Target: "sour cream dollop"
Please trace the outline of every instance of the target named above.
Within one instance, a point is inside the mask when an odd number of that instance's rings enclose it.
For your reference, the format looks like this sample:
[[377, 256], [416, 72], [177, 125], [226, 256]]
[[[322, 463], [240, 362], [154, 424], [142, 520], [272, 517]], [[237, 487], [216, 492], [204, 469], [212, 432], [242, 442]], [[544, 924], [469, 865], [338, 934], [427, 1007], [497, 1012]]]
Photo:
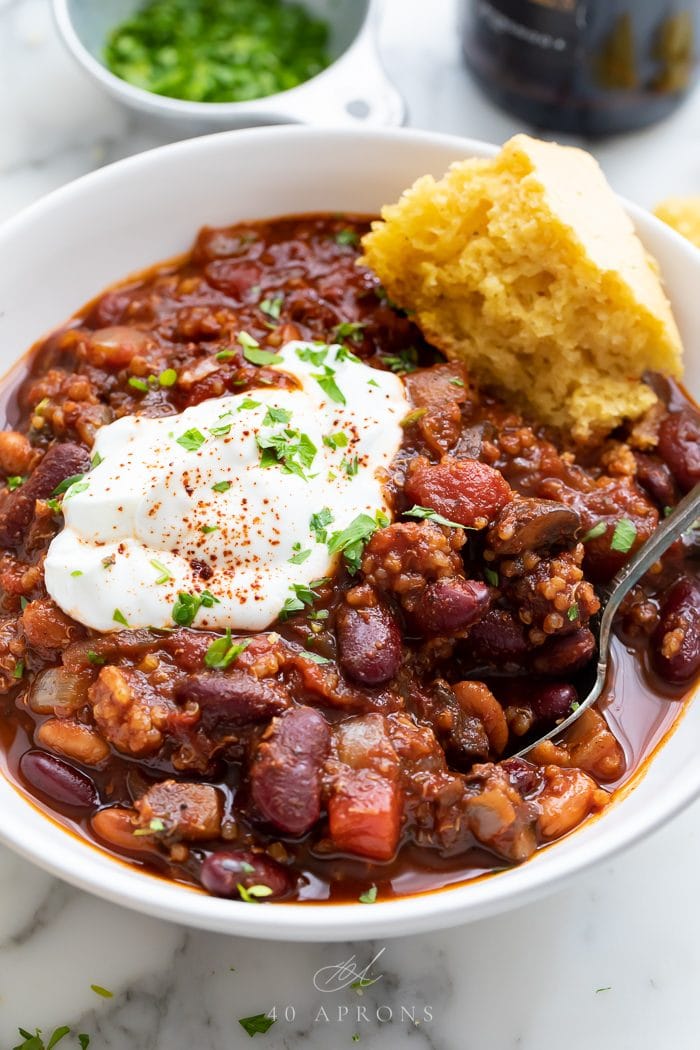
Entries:
[[401, 421], [410, 409], [402, 381], [393, 374], [372, 369], [341, 348], [294, 341], [281, 348], [275, 368], [297, 381], [290, 389], [262, 386], [238, 395], [208, 400], [179, 414], [160, 418], [129, 415], [99, 429], [94, 446], [94, 468], [64, 495], [64, 528], [50, 545], [45, 564], [46, 587], [57, 604], [74, 619], [103, 633], [130, 627], [174, 627], [174, 610], [181, 594], [204, 598], [193, 620], [194, 627], [258, 631], [267, 627], [301, 588], [335, 571], [339, 555], [329, 552], [329, 537], [346, 529], [360, 515], [388, 514], [381, 478], [401, 444]]

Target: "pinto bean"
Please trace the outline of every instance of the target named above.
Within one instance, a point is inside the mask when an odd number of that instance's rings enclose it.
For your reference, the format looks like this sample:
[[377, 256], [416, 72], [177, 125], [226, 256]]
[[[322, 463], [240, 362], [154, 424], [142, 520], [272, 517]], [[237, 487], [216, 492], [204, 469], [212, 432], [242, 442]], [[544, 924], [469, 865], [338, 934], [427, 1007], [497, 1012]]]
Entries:
[[330, 745], [330, 730], [327, 722], [319, 712], [309, 707], [297, 707], [274, 719], [264, 734], [251, 763], [250, 774], [251, 797], [255, 806], [265, 820], [289, 835], [302, 835], [311, 828], [320, 816], [321, 773]]
[[662, 601], [659, 621], [651, 640], [651, 664], [663, 679], [673, 684], [682, 684], [689, 681], [700, 671], [700, 581], [683, 575], [666, 592]]
[[580, 527], [580, 518], [573, 509], [553, 501], [531, 498], [516, 498], [507, 504], [501, 511], [495, 523], [488, 531], [487, 544], [498, 556], [516, 556], [526, 551], [570, 542]]
[[662, 422], [659, 428], [658, 451], [669, 467], [683, 492], [687, 492], [700, 481], [700, 416], [688, 408], [680, 412], [668, 415]]
[[465, 579], [461, 577], [446, 577], [427, 586], [413, 613], [414, 621], [422, 634], [448, 634], [463, 630], [481, 618], [489, 608], [492, 598], [492, 592], [487, 585], [479, 581]]
[[337, 613], [336, 626], [340, 666], [347, 676], [360, 684], [372, 686], [385, 684], [395, 676], [400, 666], [402, 654], [400, 630], [393, 615], [385, 605], [377, 604], [369, 607], [355, 608], [348, 605], [343, 605]]
[[283, 897], [289, 893], [293, 885], [292, 874], [266, 855], [246, 850], [235, 850], [229, 849], [216, 852], [207, 857], [201, 868], [200, 877], [203, 887], [214, 895], [227, 898], [241, 898], [239, 886], [248, 889], [253, 886], [265, 886], [273, 892], [266, 899]]
[[30, 785], [49, 801], [74, 808], [91, 809], [99, 803], [99, 796], [93, 781], [88, 775], [61, 759], [38, 750], [30, 750], [25, 753], [20, 760], [19, 766], [21, 774]]
[[26, 436], [15, 431], [0, 431], [0, 472], [7, 476], [15, 476], [25, 474], [29, 467], [33, 452], [32, 447]]
[[36, 741], [44, 747], [89, 766], [98, 766], [107, 758], [110, 752], [109, 746], [95, 729], [74, 721], [52, 718], [43, 723], [37, 730], [35, 736]]
[[450, 520], [469, 528], [482, 528], [492, 521], [512, 497], [511, 489], [499, 471], [476, 460], [459, 460], [445, 455], [439, 464], [435, 465], [420, 457], [412, 463], [405, 485], [405, 492], [408, 498], [419, 505], [431, 508]]
[[551, 637], [537, 652], [533, 660], [533, 667], [538, 673], [557, 676], [566, 673], [572, 673], [584, 667], [593, 657], [596, 651], [596, 643], [594, 635], [588, 628], [581, 628], [569, 634]]
[[194, 674], [178, 682], [175, 688], [175, 699], [180, 702], [194, 701], [199, 704], [201, 715], [200, 725], [207, 732], [229, 726], [241, 726], [266, 721], [290, 707], [289, 697], [281, 684], [262, 680], [244, 671], [238, 670], [228, 674], [216, 673]]
[[540, 812], [537, 821], [539, 834], [545, 840], [552, 840], [560, 837], [576, 827], [592, 811], [603, 807], [608, 797], [587, 774], [576, 768], [565, 769], [555, 765], [549, 765], [544, 768], [545, 787], [538, 797]]
[[0, 544], [7, 546], [14, 546], [20, 541], [33, 517], [36, 500], [48, 498], [61, 482], [74, 475], [83, 473], [89, 469], [90, 457], [86, 449], [75, 443], [67, 442], [52, 445], [25, 484], [8, 494], [0, 511]]
[[121, 806], [103, 808], [94, 814], [90, 822], [92, 830], [96, 837], [115, 849], [124, 852], [139, 852], [152, 853], [157, 852], [158, 848], [157, 844], [151, 836], [137, 836], [133, 833], [137, 830], [135, 821], [136, 815], [135, 811]]

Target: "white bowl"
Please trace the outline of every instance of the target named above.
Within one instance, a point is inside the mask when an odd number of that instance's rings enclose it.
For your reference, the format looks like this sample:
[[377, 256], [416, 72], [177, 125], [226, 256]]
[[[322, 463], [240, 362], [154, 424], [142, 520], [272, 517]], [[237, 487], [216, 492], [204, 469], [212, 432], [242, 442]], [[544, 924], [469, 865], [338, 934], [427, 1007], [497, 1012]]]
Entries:
[[329, 51], [332, 62], [324, 71], [293, 89], [247, 102], [211, 103], [195, 102], [158, 95], [130, 84], [112, 73], [104, 64], [102, 53], [109, 31], [128, 17], [142, 4], [139, 0], [52, 0], [54, 17], [63, 42], [72, 56], [103, 90], [125, 105], [185, 134], [256, 125], [296, 122], [337, 126], [365, 124], [382, 126], [401, 125], [406, 114], [402, 98], [385, 73], [377, 50], [376, 27], [380, 12], [380, 0], [305, 0], [305, 6], [329, 24]]
[[[442, 174], [450, 161], [470, 155], [488, 155], [494, 148], [475, 141], [412, 131], [329, 131], [296, 127], [276, 127], [221, 134], [170, 145], [112, 165], [60, 189], [10, 221], [0, 231], [0, 366], [9, 367], [33, 342], [110, 283], [189, 247], [198, 226], [312, 211], [374, 213], [423, 173]], [[434, 893], [374, 905], [282, 904], [253, 905], [211, 897], [139, 872], [60, 829], [0, 776], [0, 840], [61, 878], [106, 898], [161, 917], [212, 930], [273, 939], [328, 940], [398, 935], [450, 926], [489, 915], [532, 900], [635, 841], [670, 819], [700, 793], [700, 705], [690, 705], [678, 728], [654, 759], [638, 787], [604, 814], [522, 866], [482, 880]], [[627, 205], [643, 240], [659, 262], [685, 341], [688, 387], [700, 395], [700, 253], [647, 213]]]

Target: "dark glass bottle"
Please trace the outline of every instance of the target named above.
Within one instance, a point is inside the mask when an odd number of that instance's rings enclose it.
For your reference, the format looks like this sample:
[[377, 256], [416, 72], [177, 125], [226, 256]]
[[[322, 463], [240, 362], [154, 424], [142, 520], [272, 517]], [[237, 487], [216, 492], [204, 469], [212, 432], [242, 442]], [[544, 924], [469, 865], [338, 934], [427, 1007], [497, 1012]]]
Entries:
[[700, 29], [700, 0], [461, 0], [461, 34], [468, 67], [489, 98], [533, 126], [595, 137], [633, 129], [656, 122], [672, 112], [690, 90], [697, 76]]

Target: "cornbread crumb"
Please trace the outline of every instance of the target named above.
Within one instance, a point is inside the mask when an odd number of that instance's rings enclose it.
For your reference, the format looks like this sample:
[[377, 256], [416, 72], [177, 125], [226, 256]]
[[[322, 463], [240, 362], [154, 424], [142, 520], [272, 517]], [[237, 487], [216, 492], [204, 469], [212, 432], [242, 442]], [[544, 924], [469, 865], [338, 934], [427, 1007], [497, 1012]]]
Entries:
[[670, 197], [660, 203], [654, 211], [655, 215], [700, 248], [700, 196]]
[[394, 204], [386, 207], [363, 240], [364, 262], [376, 272], [393, 302], [412, 312], [426, 337], [449, 357], [464, 361], [478, 381], [494, 387], [543, 421], [569, 430], [581, 441], [609, 431], [626, 418], [638, 418], [657, 400], [641, 377], [647, 369], [677, 376], [682, 372], [680, 338], [656, 270], [594, 159], [583, 151], [517, 135], [492, 159], [470, 159], [454, 164], [440, 181], [424, 175]]

